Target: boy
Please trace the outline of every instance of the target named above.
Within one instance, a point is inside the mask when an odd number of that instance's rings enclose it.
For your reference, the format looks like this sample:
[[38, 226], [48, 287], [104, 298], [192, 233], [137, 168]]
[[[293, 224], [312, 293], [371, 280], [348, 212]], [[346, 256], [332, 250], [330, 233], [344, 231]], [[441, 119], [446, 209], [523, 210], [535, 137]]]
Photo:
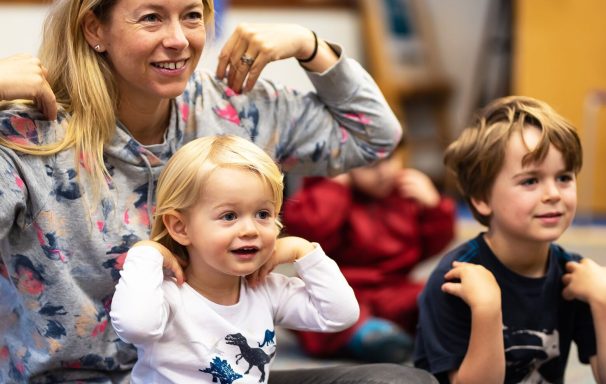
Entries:
[[576, 177], [582, 165], [582, 153], [580, 141], [574, 128], [545, 103], [527, 97], [508, 97], [492, 102], [446, 151], [444, 164], [456, 175], [458, 184], [476, 219], [489, 229], [445, 256], [431, 276], [419, 300], [420, 312], [414, 364], [433, 373], [441, 382], [466, 383], [527, 383], [562, 382], [571, 342], [577, 345], [581, 362], [590, 363], [597, 382], [606, 382], [606, 269], [589, 260], [567, 252], [553, 243], [570, 225], [576, 211]]
[[417, 169], [405, 168], [402, 150], [371, 165], [357, 168], [334, 178], [311, 177], [304, 180], [304, 186], [285, 203], [283, 218], [287, 233], [319, 243], [338, 264], [360, 303], [361, 314], [357, 324], [343, 331], [335, 333], [301, 332], [297, 334], [303, 348], [309, 355], [327, 357], [343, 355], [363, 361], [400, 363], [411, 358], [413, 347], [413, 335], [418, 318], [417, 298], [424, 285], [410, 277], [410, 273], [420, 262], [444, 250], [454, 237], [455, 206], [452, 199], [441, 196], [429, 177]]

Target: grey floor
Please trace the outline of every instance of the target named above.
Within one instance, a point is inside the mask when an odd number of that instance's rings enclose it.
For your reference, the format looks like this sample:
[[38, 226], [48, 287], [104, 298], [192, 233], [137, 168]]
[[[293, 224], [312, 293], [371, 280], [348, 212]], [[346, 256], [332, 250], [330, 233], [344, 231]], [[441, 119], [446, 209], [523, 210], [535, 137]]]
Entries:
[[[561, 238], [558, 243], [568, 250], [590, 258], [602, 265], [606, 266], [606, 225], [591, 226], [587, 225], [573, 225]], [[277, 329], [277, 337], [279, 345], [276, 359], [271, 370], [305, 368], [352, 363], [344, 360], [315, 359], [305, 356], [298, 346], [295, 338], [287, 330]], [[595, 383], [590, 367], [579, 362], [573, 345], [566, 374], [566, 383], [581, 384], [590, 384]], [[461, 219], [457, 224], [457, 238], [453, 243], [450, 248], [474, 236], [484, 228], [471, 219]], [[431, 271], [439, 258], [439, 256], [419, 266], [415, 272], [415, 276], [421, 280], [425, 279]], [[293, 272], [288, 269], [282, 269], [281, 272], [288, 274]]]

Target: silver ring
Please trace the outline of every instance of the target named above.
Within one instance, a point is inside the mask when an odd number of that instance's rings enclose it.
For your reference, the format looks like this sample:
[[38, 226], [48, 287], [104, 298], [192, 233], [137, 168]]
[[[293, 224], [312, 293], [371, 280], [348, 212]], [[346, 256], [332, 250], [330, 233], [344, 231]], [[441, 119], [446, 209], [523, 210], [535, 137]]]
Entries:
[[245, 54], [241, 56], [240, 61], [244, 64], [248, 66], [251, 66], [253, 63], [255, 59]]

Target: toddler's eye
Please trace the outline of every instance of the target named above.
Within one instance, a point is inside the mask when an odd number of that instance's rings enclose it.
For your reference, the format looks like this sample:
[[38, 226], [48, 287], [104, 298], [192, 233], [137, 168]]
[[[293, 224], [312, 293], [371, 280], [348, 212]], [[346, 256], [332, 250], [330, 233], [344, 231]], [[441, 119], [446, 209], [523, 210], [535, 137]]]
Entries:
[[271, 213], [268, 211], [259, 211], [257, 214], [257, 216], [258, 218], [263, 220], [271, 218]]
[[236, 219], [237, 217], [235, 213], [231, 212], [227, 213], [225, 213], [222, 217], [223, 220], [228, 221], [232, 221]]

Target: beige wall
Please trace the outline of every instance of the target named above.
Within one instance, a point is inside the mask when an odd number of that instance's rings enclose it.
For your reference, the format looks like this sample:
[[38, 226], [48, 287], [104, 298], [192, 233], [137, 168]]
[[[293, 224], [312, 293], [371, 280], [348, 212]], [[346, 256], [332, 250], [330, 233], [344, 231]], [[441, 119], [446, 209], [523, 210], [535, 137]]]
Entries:
[[588, 113], [584, 105], [587, 98], [594, 90], [606, 90], [606, 24], [603, 19], [606, 14], [606, 2], [602, 0], [518, 0], [515, 5], [514, 56], [514, 93], [541, 98], [549, 103], [578, 128], [584, 141], [585, 163], [579, 182], [579, 196], [580, 212], [589, 211], [602, 214], [606, 213], [606, 172], [602, 169], [606, 164], [606, 105], [597, 109], [597, 122], [594, 133], [588, 120], [593, 115]]

